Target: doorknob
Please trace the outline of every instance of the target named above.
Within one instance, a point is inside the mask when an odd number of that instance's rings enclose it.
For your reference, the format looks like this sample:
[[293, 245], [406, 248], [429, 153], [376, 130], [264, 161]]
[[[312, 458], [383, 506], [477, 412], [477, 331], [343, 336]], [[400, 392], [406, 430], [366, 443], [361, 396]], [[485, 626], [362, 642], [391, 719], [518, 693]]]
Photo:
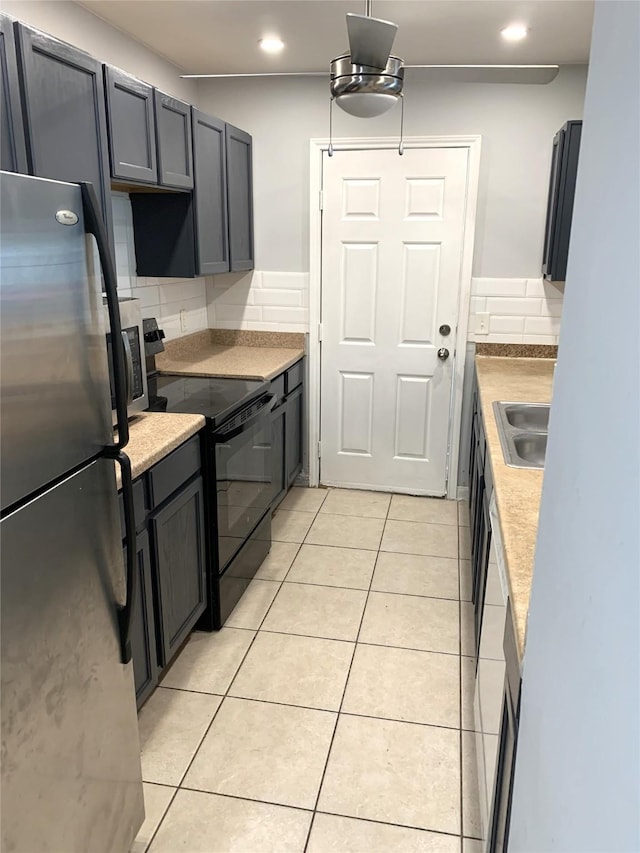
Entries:
[[439, 333], [444, 336], [448, 336], [451, 332], [451, 328], [449, 324], [444, 324], [439, 327]]
[[443, 347], [443, 348], [438, 349], [437, 354], [438, 358], [443, 361], [447, 360], [450, 354], [448, 349]]

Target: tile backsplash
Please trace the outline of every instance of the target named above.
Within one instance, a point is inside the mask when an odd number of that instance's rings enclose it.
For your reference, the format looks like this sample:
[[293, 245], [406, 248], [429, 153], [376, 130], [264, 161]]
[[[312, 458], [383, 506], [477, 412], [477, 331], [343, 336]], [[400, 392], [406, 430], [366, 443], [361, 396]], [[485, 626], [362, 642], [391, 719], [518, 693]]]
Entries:
[[[563, 286], [549, 283], [541, 279], [473, 278], [471, 292], [469, 340], [478, 342], [558, 345], [563, 298]], [[480, 329], [480, 319], [485, 319], [485, 330]]]
[[172, 278], [147, 278], [137, 276], [133, 234], [132, 212], [129, 197], [123, 193], [113, 193], [113, 210], [116, 264], [119, 295], [140, 298], [143, 317], [156, 317], [164, 330], [168, 340], [208, 328], [206, 292], [207, 278], [176, 279]]
[[309, 325], [309, 277], [307, 273], [263, 271], [223, 274], [210, 277], [207, 283], [208, 322], [211, 328], [228, 329], [247, 329], [263, 331], [278, 331], [307, 332]]

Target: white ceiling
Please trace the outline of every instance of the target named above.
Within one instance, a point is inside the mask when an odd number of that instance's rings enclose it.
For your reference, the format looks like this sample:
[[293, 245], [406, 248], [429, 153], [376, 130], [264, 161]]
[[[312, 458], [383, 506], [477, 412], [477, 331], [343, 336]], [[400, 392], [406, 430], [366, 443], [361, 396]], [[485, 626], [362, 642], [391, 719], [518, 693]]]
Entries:
[[[364, 2], [358, 0], [178, 0], [81, 0], [80, 5], [132, 36], [189, 73], [205, 73], [325, 70], [332, 58], [347, 49], [345, 12], [364, 13]], [[393, 51], [409, 64], [488, 64], [492, 63], [555, 64], [583, 63], [588, 60], [593, 12], [593, 0], [373, 0], [373, 15], [398, 23], [399, 29]], [[513, 22], [526, 24], [531, 30], [525, 42], [506, 44], [498, 30]], [[276, 34], [287, 44], [279, 56], [268, 56], [257, 47], [259, 38]]]

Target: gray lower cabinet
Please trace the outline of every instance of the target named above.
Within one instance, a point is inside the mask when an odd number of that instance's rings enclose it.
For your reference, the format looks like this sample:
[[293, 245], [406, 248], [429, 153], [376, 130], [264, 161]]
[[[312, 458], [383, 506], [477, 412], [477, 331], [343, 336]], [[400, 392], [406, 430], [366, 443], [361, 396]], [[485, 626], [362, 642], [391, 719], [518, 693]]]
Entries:
[[136, 566], [137, 570], [135, 599], [131, 627], [131, 639], [135, 686], [137, 703], [139, 708], [151, 693], [157, 684], [159, 672], [155, 625], [150, 546], [147, 530], [143, 530], [136, 538]]
[[254, 268], [253, 199], [252, 156], [252, 139], [249, 134], [231, 125], [226, 124], [226, 154], [228, 193], [227, 197], [230, 264], [230, 271], [250, 270]]
[[156, 89], [154, 92], [159, 182], [163, 186], [181, 189], [192, 189], [194, 185], [191, 116], [191, 106]]
[[[203, 480], [201, 475], [200, 436], [196, 435], [185, 442], [133, 483], [133, 497], [136, 532], [136, 587], [131, 636], [134, 677], [138, 708], [147, 699], [157, 684], [163, 669], [172, 659], [205, 609], [206, 599], [204, 504]], [[122, 535], [125, 542], [124, 509], [120, 495], [120, 508]]]
[[300, 386], [289, 395], [287, 399], [285, 455], [286, 461], [287, 487], [291, 486], [300, 472], [302, 467], [302, 413], [303, 391], [302, 386]]
[[150, 532], [158, 590], [160, 663], [164, 666], [169, 662], [204, 611], [206, 602], [204, 504], [203, 478], [199, 477], [184, 488], [150, 516]]
[[195, 227], [196, 275], [209, 275], [229, 271], [229, 242], [227, 208], [227, 180], [225, 123], [192, 107], [192, 123], [194, 166], [194, 205]]
[[153, 87], [113, 67], [104, 65], [104, 81], [107, 109], [109, 148], [111, 168], [111, 176], [114, 180], [133, 181], [148, 184], [158, 184], [154, 95]]
[[273, 450], [272, 454], [273, 464], [272, 473], [273, 491], [272, 508], [275, 509], [282, 500], [302, 469], [303, 457], [303, 389], [304, 359], [302, 359], [285, 372], [271, 381], [271, 392], [277, 396], [277, 402], [272, 413], [272, 440]]
[[13, 21], [6, 16], [0, 14], [0, 168], [4, 171], [27, 173], [27, 161], [21, 107], [16, 52], [13, 25]]
[[510, 821], [514, 775], [520, 713], [521, 679], [510, 604], [508, 602], [503, 645], [506, 673], [504, 684], [504, 692], [493, 800], [493, 807], [489, 830], [487, 850], [491, 853], [507, 853], [508, 849]]
[[286, 418], [286, 405], [279, 405], [272, 412], [272, 440], [273, 444], [272, 455], [273, 466], [272, 471], [273, 494], [272, 507], [276, 507], [286, 495], [288, 488], [288, 482], [286, 466], [285, 436], [286, 430], [285, 424]]
[[92, 182], [102, 208], [108, 233], [112, 241], [112, 219], [109, 159], [102, 65], [90, 55], [70, 45], [22, 24], [15, 24], [19, 71], [22, 85], [24, 125], [29, 173], [37, 176], [71, 182]]

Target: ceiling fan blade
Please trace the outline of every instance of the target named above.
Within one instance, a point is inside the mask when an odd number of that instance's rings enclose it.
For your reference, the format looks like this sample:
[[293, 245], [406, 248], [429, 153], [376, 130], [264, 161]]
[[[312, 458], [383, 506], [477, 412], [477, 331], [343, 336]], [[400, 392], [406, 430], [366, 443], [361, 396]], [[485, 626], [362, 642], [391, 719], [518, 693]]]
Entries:
[[441, 82], [490, 83], [547, 84], [554, 80], [559, 71], [559, 66], [555, 65], [405, 65], [405, 69], [414, 69], [423, 71], [420, 78]]
[[352, 64], [365, 65], [377, 68], [384, 69], [390, 54], [398, 27], [396, 24], [383, 20], [351, 13], [347, 13], [346, 18]]
[[237, 73], [201, 74], [186, 74], [180, 75], [181, 79], [214, 79], [237, 78], [274, 77], [316, 77], [320, 76], [325, 77], [329, 76], [327, 71], [314, 71], [312, 72], [259, 72]]

